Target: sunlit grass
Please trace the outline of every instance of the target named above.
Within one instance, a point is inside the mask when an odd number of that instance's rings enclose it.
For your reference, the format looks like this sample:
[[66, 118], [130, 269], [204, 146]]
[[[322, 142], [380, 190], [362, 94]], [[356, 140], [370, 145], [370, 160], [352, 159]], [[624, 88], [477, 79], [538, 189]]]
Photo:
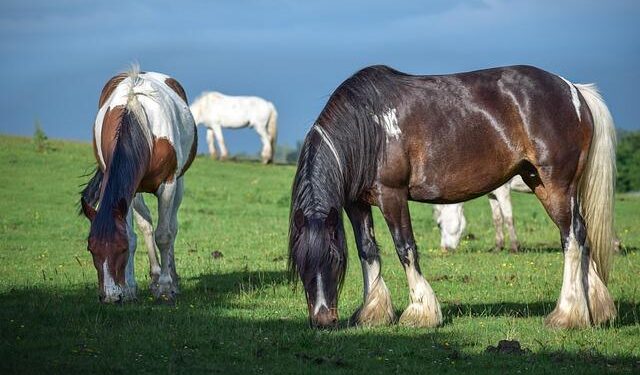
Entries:
[[[182, 292], [175, 307], [155, 305], [148, 290], [147, 263], [141, 235], [136, 270], [140, 288], [138, 303], [121, 306], [98, 305], [95, 270], [86, 249], [87, 221], [77, 215], [77, 193], [94, 163], [89, 144], [51, 141], [47, 153], [37, 153], [29, 139], [0, 137], [0, 371], [4, 373], [206, 373], [217, 372], [314, 373], [391, 372], [414, 373], [470, 372], [479, 373], [518, 372], [591, 373], [640, 371], [640, 234], [640, 197], [629, 195], [617, 197], [616, 228], [624, 247], [616, 259], [610, 288], [619, 309], [619, 319], [610, 327], [577, 331], [552, 331], [543, 327], [543, 316], [553, 308], [560, 289], [562, 264], [558, 232], [533, 196], [514, 193], [512, 198], [523, 253], [491, 252], [494, 236], [488, 202], [484, 197], [465, 205], [469, 232], [477, 239], [463, 241], [457, 253], [445, 254], [438, 249], [439, 237], [428, 205], [410, 205], [423, 268], [440, 300], [447, 323], [438, 329], [412, 329], [395, 326], [368, 329], [348, 328], [327, 332], [309, 330], [302, 288], [288, 284], [285, 271], [288, 211], [293, 166], [263, 166], [256, 163], [222, 163], [199, 157], [187, 175], [176, 254]], [[405, 277], [380, 214], [375, 210], [377, 236], [382, 250], [383, 272], [399, 314], [409, 301]], [[350, 263], [340, 301], [342, 325], [359, 304], [362, 296], [361, 273], [348, 223]], [[485, 349], [503, 339], [517, 340], [529, 351], [521, 355], [487, 354]], [[223, 257], [213, 258], [213, 251], [221, 252]], [[146, 201], [155, 208], [152, 195]]]

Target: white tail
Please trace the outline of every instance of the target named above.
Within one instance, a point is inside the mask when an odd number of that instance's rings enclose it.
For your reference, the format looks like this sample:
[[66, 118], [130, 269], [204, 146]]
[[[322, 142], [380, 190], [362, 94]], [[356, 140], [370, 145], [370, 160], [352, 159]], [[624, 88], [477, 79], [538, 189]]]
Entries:
[[272, 109], [268, 122], [267, 127], [267, 131], [269, 135], [271, 144], [271, 159], [272, 161], [276, 151], [275, 146], [276, 148], [277, 132], [277, 120], [278, 114], [273, 104], [271, 105]]
[[609, 278], [614, 250], [614, 231], [613, 226], [614, 204], [614, 195], [616, 175], [616, 161], [615, 157], [616, 141], [616, 135], [613, 119], [605, 103], [594, 84], [574, 84], [583, 96], [592, 114], [594, 129], [586, 167], [580, 182], [579, 191], [580, 202], [587, 229], [587, 234], [591, 249], [591, 256], [596, 266], [596, 271], [606, 286]]

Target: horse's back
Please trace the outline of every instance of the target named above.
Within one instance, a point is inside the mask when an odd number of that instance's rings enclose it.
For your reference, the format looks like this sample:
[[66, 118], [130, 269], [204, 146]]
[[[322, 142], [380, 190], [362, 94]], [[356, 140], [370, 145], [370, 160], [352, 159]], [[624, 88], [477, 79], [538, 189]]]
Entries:
[[351, 95], [367, 92], [366, 86], [371, 86], [368, 105], [375, 110], [370, 126], [381, 126], [387, 140], [385, 150], [387, 163], [395, 166], [392, 171], [381, 164], [380, 172], [381, 182], [393, 186], [408, 183], [412, 199], [440, 203], [451, 203], [479, 196], [496, 188], [521, 171], [524, 164], [543, 165], [577, 164], [583, 149], [588, 148], [591, 134], [590, 114], [582, 98], [576, 95], [574, 86], [559, 76], [531, 66], [511, 66], [449, 75], [415, 76], [401, 73], [385, 67], [375, 67], [364, 70], [353, 76], [360, 87], [353, 89], [348, 87]]
[[109, 115], [114, 109], [125, 110], [132, 94], [140, 103], [148, 120], [146, 124], [153, 137], [155, 143], [161, 142], [159, 150], [167, 149], [163, 143], [167, 143], [169, 147], [175, 154], [177, 172], [182, 174], [192, 161], [194, 155], [196, 131], [194, 122], [186, 101], [186, 95], [181, 85], [173, 78], [165, 74], [153, 72], [142, 72], [135, 75], [134, 80], [127, 74], [120, 74], [109, 80], [101, 95], [101, 105], [94, 126], [94, 133], [98, 157], [101, 164], [105, 166], [105, 158], [103, 153], [109, 152], [106, 146], [115, 139], [117, 130]]

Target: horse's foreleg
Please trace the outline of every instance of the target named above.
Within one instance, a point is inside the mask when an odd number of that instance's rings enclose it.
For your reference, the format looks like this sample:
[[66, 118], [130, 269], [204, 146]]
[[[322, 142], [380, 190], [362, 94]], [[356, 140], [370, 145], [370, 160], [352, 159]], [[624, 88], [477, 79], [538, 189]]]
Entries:
[[382, 187], [379, 199], [380, 208], [391, 232], [398, 256], [403, 266], [408, 280], [411, 302], [400, 318], [400, 324], [419, 327], [432, 327], [440, 325], [443, 321], [440, 305], [433, 290], [421, 273], [418, 258], [418, 253], [413, 234], [408, 206], [406, 189], [392, 189]]
[[151, 214], [141, 194], [137, 194], [134, 200], [134, 216], [138, 227], [142, 233], [147, 249], [150, 267], [149, 275], [151, 280], [150, 284], [150, 288], [154, 294], [158, 286], [158, 281], [160, 274], [160, 265], [157, 256], [157, 247], [154, 234]]
[[389, 324], [396, 320], [389, 291], [381, 275], [381, 265], [378, 246], [375, 240], [373, 222], [370, 205], [355, 203], [344, 207], [353, 227], [355, 239], [362, 268], [364, 284], [363, 304], [353, 315], [351, 320], [359, 325], [372, 326]]
[[127, 263], [125, 267], [125, 287], [123, 290], [123, 297], [124, 301], [129, 301], [137, 299], [137, 284], [135, 278], [135, 266], [134, 262], [135, 258], [135, 253], [137, 245], [137, 236], [134, 230], [133, 223], [133, 208], [130, 206], [126, 219], [127, 223], [128, 245], [128, 256]]
[[173, 218], [177, 210], [175, 206], [176, 199], [176, 195], [182, 193], [181, 189], [182, 179], [180, 178], [175, 181], [165, 183], [157, 190], [158, 204], [158, 223], [155, 238], [160, 251], [161, 261], [161, 268], [160, 275], [158, 279], [158, 287], [154, 294], [156, 298], [169, 302], [173, 302], [178, 291], [177, 280], [174, 280], [173, 271], [175, 268], [173, 256], [173, 246], [176, 234]]
[[214, 133], [217, 140], [220, 151], [220, 159], [225, 161], [228, 157], [228, 151], [225, 144], [221, 125], [217, 124], [213, 124], [212, 127]]
[[215, 145], [215, 139], [214, 132], [211, 128], [207, 127], [206, 132], [206, 138], [208, 147], [210, 154], [211, 159], [216, 159], [217, 155]]
[[500, 187], [494, 191], [505, 223], [510, 237], [510, 250], [513, 252], [517, 252], [519, 247], [513, 216], [512, 209], [511, 196], [510, 189], [508, 184], [507, 184]]

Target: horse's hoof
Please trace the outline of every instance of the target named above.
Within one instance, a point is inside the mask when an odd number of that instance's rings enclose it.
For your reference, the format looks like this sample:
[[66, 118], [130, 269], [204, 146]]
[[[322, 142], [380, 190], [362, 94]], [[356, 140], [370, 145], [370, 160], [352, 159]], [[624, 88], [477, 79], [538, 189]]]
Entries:
[[366, 327], [390, 325], [395, 321], [395, 315], [389, 291], [382, 279], [379, 279], [373, 286], [367, 297], [367, 299], [361, 307], [356, 310], [349, 320], [350, 325], [368, 326]]
[[422, 303], [411, 303], [402, 314], [399, 320], [400, 325], [419, 328], [430, 328], [442, 325], [443, 321], [439, 305], [432, 307], [430, 307]]
[[581, 311], [578, 309], [561, 310], [557, 307], [544, 319], [545, 326], [552, 329], [580, 329], [589, 327], [590, 323], [588, 311]]

